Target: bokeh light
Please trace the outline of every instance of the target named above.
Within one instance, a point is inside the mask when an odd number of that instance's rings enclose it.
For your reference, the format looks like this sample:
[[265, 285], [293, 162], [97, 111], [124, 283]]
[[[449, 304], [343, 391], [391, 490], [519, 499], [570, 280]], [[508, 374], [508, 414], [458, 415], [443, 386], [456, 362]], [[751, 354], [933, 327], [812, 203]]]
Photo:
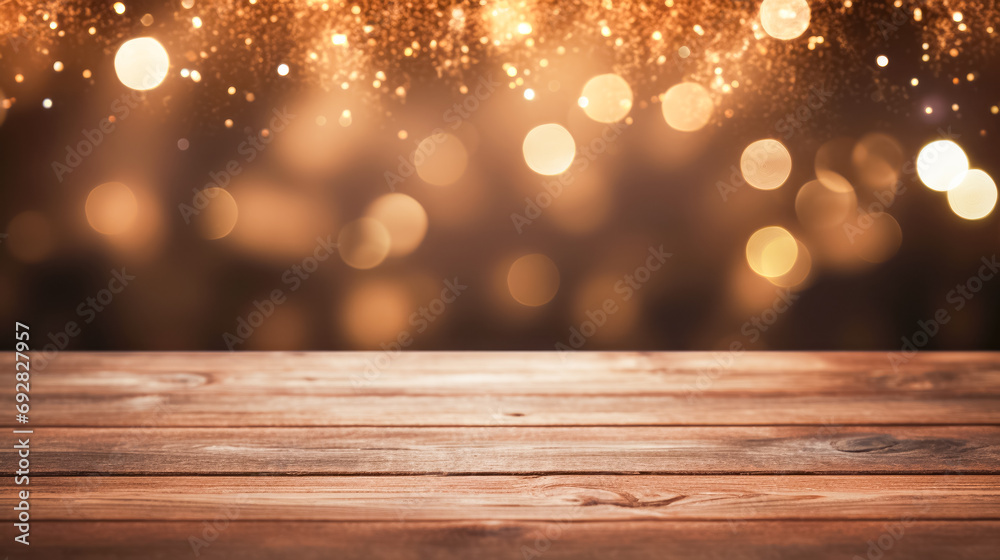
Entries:
[[752, 143], [742, 152], [740, 166], [744, 179], [753, 187], [763, 190], [771, 190], [780, 187], [788, 178], [791, 172], [792, 162], [790, 154], [780, 141], [772, 139], [764, 139]]
[[107, 235], [119, 235], [129, 230], [135, 222], [138, 214], [138, 203], [134, 194], [126, 185], [116, 182], [108, 182], [94, 188], [88, 195], [85, 206], [85, 210], [88, 221], [92, 228], [98, 232]]
[[116, 73], [121, 83], [132, 89], [142, 91], [153, 89], [160, 85], [166, 77], [169, 71], [169, 55], [162, 45], [155, 39], [148, 37], [142, 37], [127, 41], [120, 47], [115, 57], [114, 64]]
[[746, 255], [749, 266], [757, 274], [766, 278], [774, 278], [782, 276], [791, 271], [798, 257], [798, 242], [788, 231], [781, 227], [775, 226], [769, 226], [756, 231], [749, 239], [746, 246]]
[[364, 217], [347, 224], [341, 229], [337, 239], [339, 253], [344, 262], [354, 268], [364, 270], [373, 268], [382, 263], [389, 254], [391, 243], [391, 237], [385, 226], [380, 222], [371, 218]]
[[334, 311], [348, 339], [357, 346], [363, 348], [376, 348], [383, 343], [387, 344], [397, 340], [400, 334], [409, 328], [408, 317], [417, 309], [405, 284], [398, 281], [376, 279], [357, 286], [350, 290]]
[[235, 227], [227, 237], [242, 251], [254, 257], [279, 262], [286, 262], [290, 259], [300, 259], [314, 249], [318, 237], [325, 239], [337, 230], [331, 220], [335, 208], [319, 205], [304, 192], [284, 184], [276, 184], [261, 177], [251, 175], [239, 178], [228, 190], [236, 201], [239, 214]]
[[205, 207], [200, 212], [197, 218], [199, 234], [206, 239], [212, 240], [226, 237], [235, 228], [239, 214], [236, 201], [230, 193], [224, 189], [213, 187], [209, 187], [200, 192], [206, 199]]
[[699, 84], [692, 82], [684, 82], [671, 87], [662, 97], [661, 108], [664, 118], [669, 126], [677, 130], [685, 132], [695, 131], [704, 127], [711, 119], [714, 109], [714, 103], [708, 90]]
[[828, 187], [817, 179], [809, 182], [802, 186], [796, 196], [795, 203], [795, 211], [801, 223], [807, 227], [817, 229], [824, 229], [842, 224], [847, 218], [853, 214], [857, 206], [857, 198], [853, 189], [843, 190], [835, 190]]
[[773, 284], [780, 287], [791, 288], [802, 288], [804, 284], [808, 279], [812, 269], [812, 260], [811, 255], [807, 247], [802, 242], [797, 240], [797, 253], [795, 261], [791, 269], [783, 275], [766, 278]]
[[559, 124], [550, 123], [537, 126], [528, 132], [522, 146], [525, 163], [535, 172], [544, 175], [557, 175], [567, 170], [572, 163], [576, 152], [576, 145], [571, 133]]
[[899, 180], [901, 170], [905, 160], [903, 149], [897, 140], [886, 134], [878, 133], [870, 133], [861, 138], [854, 147], [851, 156], [851, 160], [854, 168], [858, 186], [871, 191], [895, 194]]
[[976, 220], [984, 218], [991, 213], [997, 203], [998, 193], [996, 185], [990, 176], [982, 170], [975, 169], [967, 172], [962, 179], [955, 184], [947, 193], [948, 202], [953, 212], [958, 216], [967, 220]]
[[859, 217], [857, 221], [859, 232], [851, 238], [851, 246], [857, 256], [868, 263], [878, 264], [886, 261], [897, 253], [902, 243], [902, 231], [898, 223], [892, 216], [885, 212], [865, 214]]
[[46, 217], [39, 212], [31, 211], [26, 211], [18, 214], [7, 225], [6, 232], [8, 237], [4, 243], [12, 256], [25, 263], [36, 263], [45, 260], [52, 252], [55, 246], [55, 236], [51, 225]]
[[412, 197], [401, 193], [392, 193], [381, 196], [371, 203], [366, 212], [366, 216], [380, 222], [390, 235], [390, 249], [389, 254], [393, 256], [402, 256], [412, 253], [422, 242], [426, 234], [428, 226], [428, 216], [422, 205]]
[[855, 192], [850, 179], [855, 173], [852, 157], [856, 143], [851, 138], [839, 137], [824, 143], [817, 151], [814, 161], [814, 169], [817, 179], [828, 188], [837, 192]]
[[929, 188], [936, 191], [946, 191], [957, 185], [962, 176], [969, 170], [969, 163], [968, 158], [960, 146], [951, 140], [940, 140], [929, 143], [920, 150], [917, 159], [917, 173], [922, 182]]
[[596, 76], [590, 79], [583, 88], [581, 98], [586, 100], [583, 109], [586, 115], [595, 121], [603, 123], [613, 123], [619, 121], [627, 116], [633, 106], [633, 93], [628, 83], [617, 74], [610, 73]]
[[784, 40], [794, 39], [802, 35], [809, 27], [811, 14], [808, 0], [763, 0], [760, 9], [760, 15], [761, 25], [766, 33], [773, 38]]
[[419, 176], [426, 182], [434, 185], [443, 186], [455, 183], [464, 173], [468, 164], [468, 154], [464, 145], [456, 136], [447, 133], [436, 132], [419, 143], [413, 156], [413, 161]]
[[[155, 9], [127, 2], [90, 11], [56, 3], [42, 11], [21, 0], [0, 5], [0, 36], [9, 36], [0, 112], [8, 184], [0, 246], [13, 265], [0, 272], [0, 283], [54, 285], [101, 274], [107, 262], [190, 275], [205, 300], [184, 302], [170, 282], [161, 282], [173, 302], [136, 306], [187, 320], [210, 314], [229, 319], [321, 244], [342, 246], [287, 313], [255, 338], [334, 348], [380, 337], [349, 337], [330, 321], [330, 305], [308, 305], [356, 293], [349, 288], [384, 278], [418, 305], [435, 297], [414, 290], [414, 278], [462, 277], [476, 293], [454, 313], [455, 323], [422, 342], [426, 348], [543, 345], [588, 316], [639, 263], [622, 256], [658, 243], [687, 257], [642, 290], [594, 339], [600, 344], [689, 348], [722, 339], [743, 313], [727, 288], [737, 276], [766, 308], [778, 287], [817, 288], [760, 345], [839, 344], [837, 316], [810, 335], [798, 328], [842, 308], [870, 312], [899, 282], [933, 261], [939, 269], [906, 296], [926, 300], [968, 260], [991, 251], [996, 238], [996, 163], [990, 157], [1000, 114], [989, 68], [1000, 48], [994, 23], [1000, 8], [964, 0], [910, 14], [891, 41], [873, 41], [893, 7], [846, 1], [825, 5], [809, 0], [648, 4], [487, 0], [385, 12], [382, 3], [274, 2], [226, 3], [185, 0]], [[125, 346], [156, 337], [118, 332], [112, 318], [83, 345]], [[29, 290], [22, 296], [45, 316], [59, 317], [58, 303]], [[219, 338], [203, 329], [174, 338], [209, 349]], [[937, 194], [905, 192], [919, 178]], [[884, 320], [905, 331], [912, 322], [903, 314]], [[782, 226], [760, 239], [749, 236], [763, 226]], [[899, 339], [886, 327], [881, 346]], [[975, 332], [963, 324], [949, 338]], [[873, 269], [896, 253], [900, 262]]]
[[535, 307], [548, 303], [557, 293], [560, 283], [560, 275], [557, 267], [553, 261], [545, 255], [536, 253], [523, 256], [519, 258], [510, 266], [507, 277], [507, 286], [512, 297], [524, 306]]

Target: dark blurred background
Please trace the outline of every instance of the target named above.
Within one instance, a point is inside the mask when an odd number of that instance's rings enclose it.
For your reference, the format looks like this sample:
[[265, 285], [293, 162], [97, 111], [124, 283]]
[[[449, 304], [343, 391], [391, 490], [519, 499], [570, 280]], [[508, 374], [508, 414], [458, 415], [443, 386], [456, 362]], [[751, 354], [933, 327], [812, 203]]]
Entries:
[[[77, 350], [351, 349], [402, 346], [414, 349], [719, 349], [738, 342], [748, 349], [904, 349], [1000, 349], [1000, 277], [986, 278], [1000, 246], [998, 212], [966, 220], [914, 170], [920, 151], [933, 141], [951, 140], [964, 151], [970, 166], [996, 178], [999, 90], [994, 3], [909, 4], [812, 3], [811, 27], [799, 38], [781, 42], [760, 31], [757, 3], [707, 3], [688, 14], [678, 7], [625, 8], [595, 15], [578, 3], [538, 2], [509, 13], [461, 3], [409, 9], [392, 3], [322, 8], [312, 2], [208, 3], [115, 3], [5, 4], [0, 64], [0, 210], [0, 317], [30, 325], [34, 341]], [[127, 88], [114, 60], [123, 42], [154, 36], [170, 56], [167, 78], [147, 92]], [[661, 108], [660, 95], [679, 82], [700, 83], [711, 101], [710, 120], [696, 131], [677, 131], [663, 113], [697, 114], [696, 105]], [[778, 188], [763, 190], [746, 184], [747, 175], [781, 175], [781, 153], [740, 169], [748, 145], [768, 137], [779, 141], [790, 155], [791, 173]], [[586, 103], [579, 100], [589, 79], [609, 72], [625, 78], [632, 103], [615, 123], [599, 122], [587, 111], [621, 108], [622, 93], [602, 84]], [[549, 176], [532, 170], [529, 159], [558, 167], [566, 149], [557, 134], [525, 146], [530, 130], [557, 123], [572, 135], [577, 155], [567, 171]], [[754, 232], [772, 225], [783, 229], [770, 245], [747, 248]], [[986, 192], [968, 203], [974, 211], [990, 203]], [[929, 164], [933, 170], [948, 163], [947, 153]]]

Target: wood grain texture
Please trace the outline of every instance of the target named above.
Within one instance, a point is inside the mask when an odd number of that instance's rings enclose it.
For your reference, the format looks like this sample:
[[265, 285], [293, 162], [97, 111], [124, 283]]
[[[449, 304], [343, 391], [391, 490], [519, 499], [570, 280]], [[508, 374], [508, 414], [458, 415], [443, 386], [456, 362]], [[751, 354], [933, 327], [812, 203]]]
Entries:
[[[384, 474], [473, 473], [477, 474], [608, 473], [946, 473], [987, 474], [1000, 472], [1000, 427], [787, 427], [638, 427], [625, 429], [611, 427], [551, 428], [498, 427], [492, 428], [187, 428], [119, 429], [97, 428], [41, 428], [36, 433], [35, 474]], [[13, 463], [15, 449], [0, 449], [0, 458]]]
[[655, 353], [627, 352], [414, 352], [395, 354], [379, 352], [101, 353], [63, 352], [49, 362], [43, 382], [90, 393], [166, 392], [196, 388], [214, 388], [224, 393], [261, 391], [273, 394], [304, 389], [320, 390], [325, 394], [509, 394], [634, 394], [685, 393], [691, 388], [712, 393], [861, 394], [897, 394], [905, 392], [944, 394], [1000, 394], [1000, 358], [997, 353], [920, 353], [894, 368], [887, 352], [774, 352], [744, 353], [736, 356], [713, 352]]
[[[93, 396], [51, 393], [38, 386], [36, 399], [41, 411], [32, 422], [37, 426], [104, 426], [111, 427], [166, 426], [182, 427], [223, 426], [291, 427], [304, 426], [556, 426], [733, 425], [751, 426], [796, 424], [811, 425], [876, 425], [933, 423], [951, 425], [1000, 425], [1000, 397], [939, 398], [890, 395], [881, 397], [829, 396], [740, 397], [630, 396], [495, 395], [409, 396], [322, 396], [305, 389], [299, 394], [220, 395], [211, 393], [153, 394]], [[7, 427], [13, 427], [13, 420], [5, 420]]]
[[[22, 558], [459, 559], [782, 559], [999, 558], [1000, 543], [1000, 353], [923, 353], [894, 368], [886, 353], [616, 353], [207, 353], [63, 353], [31, 374], [32, 547], [11, 547], [9, 538], [0, 545], [0, 557]], [[3, 476], [0, 491], [6, 505], [17, 489]], [[14, 448], [0, 446], [0, 461], [14, 465]], [[11, 524], [14, 510], [7, 505], [0, 517]], [[13, 386], [3, 385], [0, 394], [10, 400]]]
[[[677, 354], [607, 353], [410, 353], [393, 356], [376, 353], [122, 354], [62, 353], [33, 378], [33, 398], [42, 411], [31, 419], [35, 426], [391, 426], [773, 425], [1000, 424], [1000, 359], [994, 354], [920, 354], [894, 371], [885, 353], [785, 353], [743, 354], [726, 361], [726, 356], [709, 353]], [[12, 386], [3, 386], [0, 393], [8, 396]], [[3, 426], [13, 426], [11, 418], [4, 417]]]
[[38, 522], [34, 530], [35, 543], [17, 557], [32, 560], [135, 560], [195, 558], [207, 559], [276, 560], [341, 560], [551, 560], [732, 560], [841, 560], [866, 559], [871, 546], [881, 538], [889, 548], [876, 558], [918, 560], [992, 560], [1000, 548], [1000, 522], [989, 521], [939, 522], [830, 521], [816, 522], [749, 521], [745, 523], [653, 521], [573, 523], [558, 519], [534, 522], [471, 522], [461, 521], [418, 523], [256, 522], [213, 518], [198, 522]]
[[[728, 476], [562, 475], [558, 476], [520, 476], [260, 477], [62, 477], [46, 479], [34, 488], [32, 514], [35, 520], [139, 521], [196, 521], [221, 515], [244, 521], [445, 521], [455, 519], [458, 511], [465, 520], [542, 521], [556, 518], [571, 521], [687, 520], [719, 520], [723, 521], [836, 519], [894, 521], [902, 518], [932, 520], [971, 519], [1000, 521], [1000, 490], [993, 476]], [[15, 493], [9, 481], [0, 481], [0, 492]], [[14, 521], [13, 510], [3, 512], [4, 519]]]

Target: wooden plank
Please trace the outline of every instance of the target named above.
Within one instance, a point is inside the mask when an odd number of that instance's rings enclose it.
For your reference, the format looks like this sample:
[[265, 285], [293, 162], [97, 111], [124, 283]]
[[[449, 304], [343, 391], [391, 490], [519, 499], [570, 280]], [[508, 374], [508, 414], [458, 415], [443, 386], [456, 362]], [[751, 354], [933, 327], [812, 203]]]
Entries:
[[[625, 429], [609, 427], [540, 428], [510, 427], [472, 428], [164, 428], [135, 429], [87, 428], [37, 428], [32, 441], [32, 474], [241, 474], [264, 473], [289, 474], [409, 474], [444, 473], [499, 474], [603, 473], [761, 473], [786, 474], [937, 473], [994, 474], [1000, 472], [1000, 427], [786, 427], [638, 427]], [[0, 449], [2, 459], [13, 465], [13, 448]]]
[[[575, 521], [682, 520], [718, 520], [722, 521], [836, 519], [840, 520], [971, 519], [1000, 521], [1000, 476], [723, 476], [561, 475], [557, 476], [526, 476], [252, 477], [62, 477], [35, 479], [31, 489], [32, 520], [139, 521], [155, 520], [190, 521], [211, 519], [220, 514], [246, 521], [269, 520], [294, 521], [371, 521], [528, 520], [565, 519]], [[6, 495], [15, 495], [14, 483], [0, 478], [0, 490]], [[2, 513], [5, 521], [15, 520], [14, 510]]]
[[[676, 354], [607, 353], [571, 355], [564, 361], [553, 353], [410, 353], [398, 355], [370, 381], [362, 378], [365, 364], [385, 355], [367, 353], [145, 354], [64, 353], [32, 377], [33, 426], [425, 426], [716, 425], [747, 425], [1000, 424], [1000, 354], [920, 354], [895, 373], [883, 353], [743, 354], [730, 367], [706, 374], [717, 357], [706, 353]], [[3, 417], [2, 426], [13, 427], [13, 417]], [[0, 393], [8, 397], [13, 385], [0, 387]]]
[[[692, 399], [681, 396], [415, 396], [342, 396], [262, 394], [257, 395], [205, 393], [88, 396], [68, 394], [53, 395], [33, 386], [33, 426], [163, 426], [186, 427], [213, 426], [484, 426], [507, 425], [513, 426], [770, 425], [891, 425], [895, 424], [1000, 425], [1000, 397], [945, 398], [900, 396], [862, 397], [851, 396], [721, 397], [700, 396]], [[15, 427], [12, 415], [3, 420], [4, 427]]]
[[[33, 413], [30, 420], [33, 426], [102, 426], [113, 427], [150, 426], [196, 427], [206, 426], [492, 426], [501, 425], [518, 426], [773, 425], [892, 425], [897, 424], [1000, 425], [1000, 397], [945, 398], [900, 396], [865, 397], [847, 396], [728, 397], [606, 396], [343, 396], [261, 394], [257, 395], [207, 393], [88, 396], [67, 394], [53, 395], [33, 386]], [[16, 427], [11, 415], [2, 422], [5, 427]]]
[[263, 560], [294, 558], [298, 560], [410, 560], [425, 559], [456, 560], [563, 560], [704, 560], [740, 558], [746, 560], [825, 560], [905, 558], [909, 560], [981, 560], [995, 557], [1000, 547], [1000, 523], [993, 521], [954, 522], [946, 521], [810, 521], [796, 522], [748, 521], [743, 523], [656, 521], [609, 522], [569, 522], [557, 519], [536, 522], [350, 523], [310, 522], [259, 522], [211, 518], [203, 522], [37, 522], [32, 525], [32, 546], [14, 550], [16, 558], [54, 560], [136, 560], [180, 558]]
[[1000, 395], [1000, 353], [921, 353], [894, 368], [886, 352], [764, 352], [737, 355], [705, 352], [665, 353], [614, 352], [547, 353], [539, 352], [413, 352], [395, 354], [371, 352], [313, 353], [264, 352], [218, 353], [68, 353], [57, 354], [36, 380], [45, 391], [78, 393], [85, 395], [167, 393], [197, 390], [230, 393], [353, 395], [466, 395], [487, 393], [513, 395], [576, 395], [723, 394], [802, 395], [931, 393], [937, 395]]

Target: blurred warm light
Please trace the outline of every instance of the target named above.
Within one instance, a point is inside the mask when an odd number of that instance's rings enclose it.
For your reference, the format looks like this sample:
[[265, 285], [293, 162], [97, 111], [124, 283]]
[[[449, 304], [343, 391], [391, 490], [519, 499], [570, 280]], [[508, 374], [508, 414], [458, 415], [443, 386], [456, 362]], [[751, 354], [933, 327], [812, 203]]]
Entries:
[[763, 190], [771, 190], [780, 187], [787, 179], [791, 173], [792, 163], [791, 157], [788, 151], [781, 142], [773, 139], [764, 139], [752, 143], [745, 149], [741, 157], [741, 171], [747, 183], [756, 188]]
[[363, 217], [347, 224], [341, 229], [337, 239], [338, 249], [344, 262], [354, 268], [364, 270], [373, 268], [382, 263], [389, 254], [391, 243], [390, 233], [382, 223], [372, 218]]
[[417, 310], [405, 284], [401, 282], [378, 279], [358, 286], [349, 291], [347, 295], [335, 311], [346, 335], [355, 345], [364, 348], [376, 348], [381, 344], [396, 341], [401, 333], [409, 329], [408, 317]]
[[[336, 170], [364, 147], [363, 139], [332, 126], [317, 126], [316, 118], [291, 118], [296, 115], [317, 115], [327, 119], [326, 115], [342, 115], [344, 109], [339, 99], [332, 95], [315, 93], [294, 102], [287, 110], [278, 111], [281, 117], [270, 137], [271, 142], [262, 155], [269, 159], [273, 156], [283, 165], [305, 175], [325, 175]], [[413, 169], [404, 169], [406, 175], [412, 175]], [[400, 173], [398, 166], [393, 166], [393, 173]], [[233, 122], [228, 119], [227, 126]]]
[[25, 211], [17, 215], [7, 224], [6, 231], [8, 237], [4, 242], [12, 256], [23, 262], [30, 263], [35, 263], [45, 260], [51, 253], [55, 245], [55, 238], [51, 225], [46, 217], [40, 213], [32, 211]]
[[798, 242], [786, 229], [776, 226], [769, 226], [756, 231], [749, 239], [746, 246], [746, 253], [748, 264], [758, 274], [766, 278], [773, 278], [783, 276], [792, 270], [798, 256]]
[[150, 37], [143, 37], [126, 41], [119, 49], [115, 57], [114, 64], [116, 73], [120, 81], [126, 86], [132, 89], [143, 91], [155, 88], [163, 82], [169, 72], [169, 57], [167, 52], [157, 40]]
[[856, 175], [859, 186], [874, 191], [895, 194], [900, 174], [905, 158], [903, 150], [898, 141], [890, 136], [880, 133], [872, 133], [866, 135], [859, 140], [852, 150], [851, 159]]
[[761, 24], [765, 32], [770, 36], [777, 39], [786, 40], [797, 38], [808, 29], [810, 21], [810, 8], [807, 0], [763, 0], [760, 9]]
[[929, 143], [920, 150], [917, 159], [917, 173], [922, 182], [928, 187], [936, 191], [946, 191], [957, 185], [962, 176], [969, 170], [969, 162], [965, 153], [959, 145], [949, 140], [940, 140]]
[[110, 182], [95, 187], [88, 195], [85, 206], [86, 215], [89, 223], [94, 230], [106, 235], [117, 235], [128, 231], [134, 223], [138, 214], [138, 202], [132, 191], [124, 183]]
[[844, 222], [855, 210], [857, 206], [857, 198], [853, 189], [838, 191], [828, 187], [818, 180], [813, 180], [802, 186], [797, 194], [795, 201], [795, 211], [800, 221], [803, 225], [811, 228], [820, 229], [836, 226]]
[[[731, 309], [734, 319], [745, 321], [747, 315], [757, 313], [774, 305], [776, 294], [775, 285], [767, 278], [761, 276], [748, 267], [739, 262], [735, 262], [734, 267], [728, 275], [727, 295], [729, 300], [726, 304], [727, 309]], [[760, 345], [755, 345], [754, 349], [759, 349]]]
[[565, 232], [578, 235], [592, 232], [606, 222], [614, 206], [614, 197], [608, 181], [597, 173], [586, 173], [574, 177], [574, 181], [564, 188], [559, 197], [554, 198], [552, 204], [546, 211], [554, 224]]
[[468, 156], [465, 146], [457, 137], [446, 133], [436, 132], [420, 142], [414, 154], [413, 159], [418, 175], [427, 183], [442, 186], [449, 185], [457, 181], [465, 172], [468, 162]]
[[705, 126], [710, 120], [714, 111], [714, 103], [707, 89], [699, 84], [691, 82], [683, 82], [672, 87], [662, 96], [661, 109], [664, 117], [668, 125], [677, 130], [686, 132], [699, 130]]
[[427, 214], [422, 205], [415, 199], [407, 195], [399, 193], [392, 193], [381, 196], [370, 204], [365, 215], [380, 222], [388, 232], [390, 237], [390, 256], [400, 256], [410, 254], [419, 246], [426, 234], [428, 226], [428, 219]]
[[546, 256], [541, 254], [530, 254], [519, 258], [510, 267], [507, 277], [507, 285], [511, 295], [516, 301], [526, 306], [534, 307], [543, 305], [551, 301], [558, 291], [560, 280], [559, 272], [554, 262]]
[[289, 259], [300, 259], [312, 252], [317, 243], [317, 238], [327, 239], [335, 230], [331, 220], [333, 208], [317, 204], [315, 199], [304, 192], [286, 185], [276, 185], [256, 177], [240, 177], [228, 190], [237, 203], [239, 218], [228, 239], [245, 252], [255, 256], [281, 261]]
[[955, 214], [967, 220], [975, 220], [983, 218], [991, 213], [997, 202], [998, 194], [996, 185], [992, 178], [984, 171], [976, 169], [968, 171], [962, 179], [952, 188], [947, 193], [948, 203]]
[[597, 122], [606, 123], [614, 123], [624, 118], [632, 108], [633, 102], [633, 93], [628, 83], [621, 77], [616, 74], [610, 73], [596, 76], [588, 81], [583, 88], [581, 96], [588, 101], [582, 106], [586, 115]]
[[[536, 6], [537, 0], [483, 0], [481, 3], [482, 25], [493, 40], [493, 44], [500, 45], [519, 40], [533, 31], [534, 15], [539, 8]], [[461, 8], [452, 8], [452, 18], [454, 23], [460, 22], [464, 25], [466, 14]]]
[[526, 163], [535, 172], [544, 175], [557, 175], [567, 170], [573, 161], [576, 151], [575, 141], [569, 131], [560, 125], [551, 123], [537, 126], [527, 133], [523, 143], [523, 152]]
[[201, 194], [207, 201], [207, 205], [199, 212], [198, 219], [199, 234], [206, 239], [213, 240], [225, 237], [234, 229], [239, 215], [236, 201], [228, 191], [215, 187], [210, 187], [203, 190]]
[[5, 95], [3, 90], [0, 88], [0, 125], [2, 125], [5, 120], [7, 111], [7, 104]]
[[797, 246], [797, 253], [795, 261], [790, 270], [784, 274], [776, 277], [771, 277], [767, 278], [771, 283], [779, 287], [794, 288], [801, 288], [803, 284], [808, 279], [812, 266], [812, 260], [811, 255], [806, 246], [800, 241], [796, 240]]
[[852, 162], [852, 155], [856, 144], [851, 138], [839, 137], [824, 143], [817, 151], [814, 162], [814, 169], [817, 179], [830, 189], [839, 192], [854, 192], [854, 188], [848, 178], [854, 174], [854, 170]]
[[897, 253], [901, 245], [902, 239], [902, 232], [898, 223], [892, 216], [885, 212], [861, 215], [856, 221], [861, 231], [851, 239], [855, 254], [863, 260], [875, 264], [885, 262]]

